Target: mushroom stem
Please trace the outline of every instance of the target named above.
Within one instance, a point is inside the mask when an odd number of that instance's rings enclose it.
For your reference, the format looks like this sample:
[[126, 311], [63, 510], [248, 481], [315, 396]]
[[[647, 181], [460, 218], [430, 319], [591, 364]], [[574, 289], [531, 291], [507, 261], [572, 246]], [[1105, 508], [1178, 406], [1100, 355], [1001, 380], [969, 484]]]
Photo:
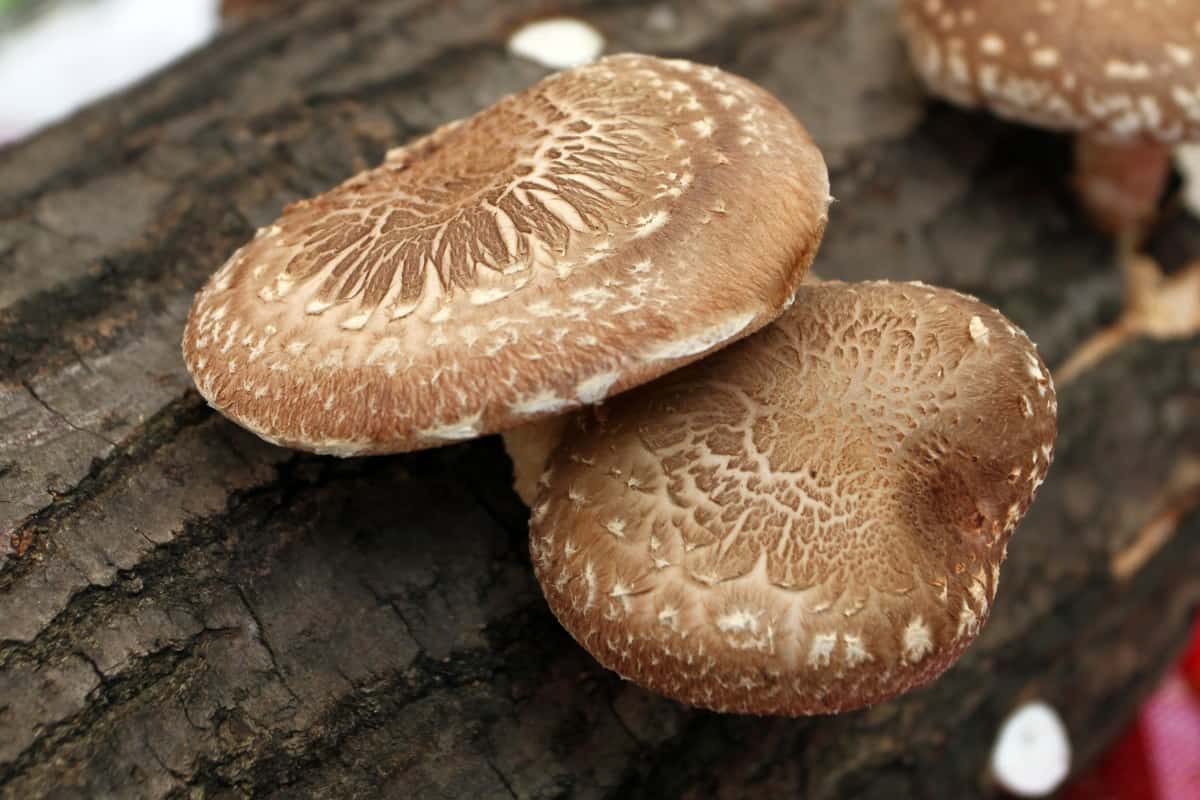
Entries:
[[1200, 481], [1190, 491], [1154, 515], [1139, 529], [1130, 543], [1110, 558], [1110, 574], [1117, 581], [1125, 583], [1142, 569], [1175, 536], [1185, 518], [1200, 506]]
[[502, 437], [506, 451], [513, 463], [514, 481], [514, 490], [526, 505], [532, 507], [536, 498], [538, 482], [544, 471], [549, 457], [560, 440], [567, 418], [564, 414], [537, 420], [503, 432]]
[[1117, 321], [1094, 334], [1082, 343], [1055, 372], [1055, 383], [1062, 387], [1095, 365], [1129, 339], [1141, 335], [1160, 340], [1183, 338], [1200, 333], [1200, 260], [1175, 274], [1167, 277], [1153, 258], [1131, 252], [1127, 242], [1122, 244], [1121, 262], [1126, 278], [1125, 308]]
[[1119, 236], [1132, 235], [1136, 241], [1142, 238], [1155, 217], [1159, 201], [1165, 190], [1170, 171], [1172, 147], [1168, 144], [1141, 139], [1118, 141], [1081, 132], [1076, 138], [1074, 184], [1082, 203], [1097, 226], [1105, 232]]
[[1070, 356], [1055, 370], [1053, 378], [1056, 386], [1062, 388], [1072, 382], [1085, 372], [1093, 367], [1117, 349], [1130, 338], [1136, 334], [1123, 318], [1090, 336], [1072, 352]]

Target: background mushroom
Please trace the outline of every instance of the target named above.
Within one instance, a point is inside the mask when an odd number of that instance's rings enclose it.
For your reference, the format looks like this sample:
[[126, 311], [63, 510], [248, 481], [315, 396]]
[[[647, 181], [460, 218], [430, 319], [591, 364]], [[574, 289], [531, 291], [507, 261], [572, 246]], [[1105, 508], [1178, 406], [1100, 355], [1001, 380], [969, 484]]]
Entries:
[[614, 400], [594, 415], [580, 414], [553, 455], [532, 516], [531, 552], [539, 581], [559, 621], [603, 664], [637, 683], [689, 703], [721, 711], [792, 715], [834, 712], [874, 703], [930, 680], [948, 667], [977, 635], [992, 606], [1007, 542], [1050, 467], [1056, 428], [1056, 400], [1049, 374], [1026, 336], [995, 310], [958, 293], [917, 284], [829, 283], [802, 286], [796, 305], [773, 326], [686, 369]]
[[[901, 21], [917, 70], [933, 93], [963, 106], [985, 108], [1001, 116], [1038, 127], [1075, 133], [1075, 187], [1086, 210], [1101, 229], [1117, 237], [1127, 285], [1127, 314], [1143, 315], [1145, 309], [1170, 306], [1152, 296], [1165, 289], [1160, 271], [1139, 270], [1133, 254], [1153, 222], [1169, 176], [1172, 148], [1179, 143], [1200, 140], [1200, 5], [1172, 0], [1059, 0], [1042, 3], [1014, 3], [1003, 0], [903, 0]], [[1197, 330], [1197, 325], [1139, 318], [1136, 324], [1121, 325], [1124, 336], [1138, 329], [1180, 329], [1173, 335], [1184, 336]]]
[[224, 265], [197, 296], [184, 334], [184, 357], [200, 391], [213, 406], [262, 437], [288, 446], [341, 455], [394, 452], [444, 444], [544, 419], [647, 381], [765, 325], [790, 302], [819, 244], [830, 199], [825, 162], [800, 123], [764, 89], [715, 68], [628, 54], [558, 74], [471, 117], [389, 153], [384, 163], [315, 198], [294, 203]]

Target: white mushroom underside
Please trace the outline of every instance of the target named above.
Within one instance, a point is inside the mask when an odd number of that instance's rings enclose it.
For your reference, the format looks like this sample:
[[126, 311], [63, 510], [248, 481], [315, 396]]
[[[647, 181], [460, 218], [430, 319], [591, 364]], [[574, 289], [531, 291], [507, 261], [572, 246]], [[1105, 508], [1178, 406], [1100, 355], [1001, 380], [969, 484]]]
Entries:
[[604, 48], [604, 39], [597, 30], [582, 20], [564, 17], [539, 20], [525, 25], [515, 31], [509, 38], [508, 45], [510, 52], [553, 69], [561, 69], [589, 63], [599, 57]]
[[504, 445], [513, 465], [515, 491], [525, 504], [532, 507], [535, 501], [539, 479], [545, 470], [549, 456], [560, 440], [567, 417], [555, 416], [538, 420], [501, 433]]
[[992, 752], [990, 765], [993, 776], [1008, 791], [1020, 797], [1047, 797], [1059, 788], [1070, 772], [1071, 748], [1068, 733], [1061, 718], [1052, 706], [1040, 701], [1028, 702], [1016, 710], [1005, 720], [1000, 729]]

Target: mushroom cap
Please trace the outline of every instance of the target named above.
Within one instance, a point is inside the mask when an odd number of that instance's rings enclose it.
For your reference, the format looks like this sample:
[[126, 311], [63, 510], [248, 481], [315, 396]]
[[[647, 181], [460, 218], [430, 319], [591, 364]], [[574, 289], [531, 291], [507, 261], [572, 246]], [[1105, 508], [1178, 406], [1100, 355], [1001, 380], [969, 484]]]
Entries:
[[1116, 139], [1144, 138], [1172, 142], [1200, 139], [1200, 4], [1178, 0], [1057, 0], [1042, 2], [1003, 0], [903, 0], [901, 20], [917, 69], [933, 92], [960, 105], [984, 107], [999, 115], [1044, 128], [1088, 132]]
[[201, 393], [219, 410], [266, 439], [302, 449], [346, 455], [412, 450], [495, 432], [601, 399], [667, 372], [768, 323], [790, 302], [821, 240], [830, 201], [825, 163], [802, 125], [765, 89], [715, 68], [626, 54], [550, 76], [534, 86], [388, 154], [384, 163], [323, 194], [288, 206], [281, 217], [233, 255], [197, 296], [183, 338], [184, 357]]
[[1027, 337], [997, 311], [961, 294], [917, 284], [821, 284], [802, 286], [795, 306], [768, 328], [700, 362], [573, 418], [543, 477], [530, 524], [534, 568], [552, 609], [567, 630], [604, 665], [639, 684], [691, 704], [722, 711], [793, 715], [837, 712], [873, 703], [929, 681], [947, 668], [975, 638], [989, 613], [1010, 534], [1028, 507], [1052, 462], [1057, 405], [1050, 375]]

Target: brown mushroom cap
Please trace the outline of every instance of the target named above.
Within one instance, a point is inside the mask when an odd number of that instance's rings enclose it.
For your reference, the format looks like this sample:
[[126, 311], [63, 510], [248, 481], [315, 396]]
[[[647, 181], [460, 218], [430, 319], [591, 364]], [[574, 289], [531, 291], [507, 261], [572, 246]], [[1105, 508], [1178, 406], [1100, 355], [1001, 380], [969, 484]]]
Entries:
[[1200, 139], [1200, 4], [1191, 0], [903, 0], [902, 21], [917, 69], [934, 92], [961, 105], [985, 107], [1002, 116], [1047, 128], [1091, 132], [1119, 139], [1142, 137], [1167, 142]]
[[745, 79], [687, 62], [626, 55], [558, 74], [390, 154], [384, 163], [315, 198], [295, 203], [227, 262], [197, 296], [184, 337], [184, 356], [200, 391], [213, 406], [265, 438], [296, 447], [344, 455], [417, 449], [493, 432], [592, 402], [649, 380], [767, 324], [790, 302], [820, 241], [830, 199], [825, 164], [803, 127], [775, 98]]
[[1027, 337], [998, 312], [965, 295], [916, 284], [822, 284], [802, 286], [795, 306], [776, 323], [707, 359], [573, 419], [545, 474], [532, 518], [531, 551], [536, 572], [551, 607], [568, 631], [603, 664], [637, 683], [691, 704], [723, 711], [797, 715], [840, 711], [874, 703], [930, 680], [948, 667], [974, 639], [988, 615], [1010, 534], [1029, 506], [1050, 465], [1056, 431], [1056, 400], [1049, 373]]

